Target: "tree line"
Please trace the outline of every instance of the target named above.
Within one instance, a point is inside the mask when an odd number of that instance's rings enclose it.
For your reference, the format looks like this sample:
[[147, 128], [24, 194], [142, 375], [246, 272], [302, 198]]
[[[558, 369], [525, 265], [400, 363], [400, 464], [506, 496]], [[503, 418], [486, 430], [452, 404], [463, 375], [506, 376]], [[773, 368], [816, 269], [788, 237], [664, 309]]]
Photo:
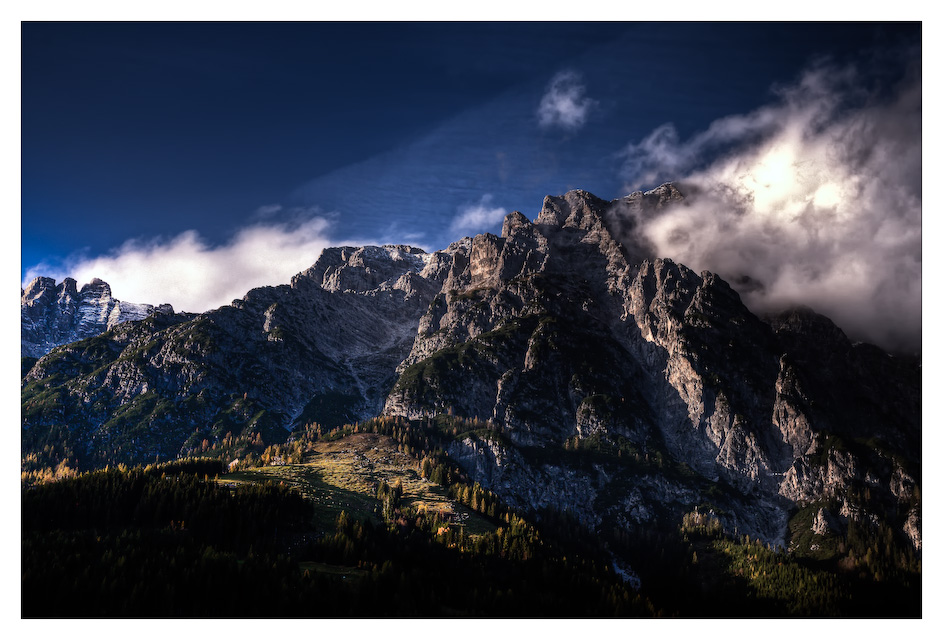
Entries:
[[[472, 539], [454, 524], [403, 505], [401, 486], [381, 485], [377, 493], [388, 505], [383, 524], [338, 515], [334, 531], [322, 536], [313, 526], [315, 508], [295, 491], [277, 482], [226, 488], [223, 462], [205, 459], [145, 467], [116, 467], [23, 489], [22, 582], [23, 617], [171, 617], [470, 616], [583, 616], [652, 615], [647, 601], [626, 587], [603, 565], [578, 553], [558, 554], [530, 523], [502, 507], [507, 521], [493, 533]], [[472, 485], [467, 498], [482, 507], [485, 493]], [[348, 567], [350, 575], [337, 576], [337, 567]]]

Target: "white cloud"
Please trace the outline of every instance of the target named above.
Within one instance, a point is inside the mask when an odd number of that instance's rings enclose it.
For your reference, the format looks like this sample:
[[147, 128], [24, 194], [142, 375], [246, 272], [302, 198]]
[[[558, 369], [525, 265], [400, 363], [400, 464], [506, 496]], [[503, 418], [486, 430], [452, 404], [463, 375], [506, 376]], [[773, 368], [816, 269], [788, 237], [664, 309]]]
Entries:
[[777, 101], [750, 114], [721, 119], [687, 141], [681, 141], [673, 127], [667, 124], [625, 150], [627, 189], [674, 179], [689, 197], [684, 205], [642, 223], [642, 233], [655, 245], [659, 256], [672, 258], [696, 270], [709, 269], [734, 283], [745, 276], [761, 284], [740, 290], [745, 302], [756, 311], [774, 310], [803, 303], [828, 316], [853, 337], [891, 348], [920, 348], [922, 167], [921, 156], [921, 72], [917, 61], [904, 80], [882, 93], [864, 94], [865, 80], [854, 68], [819, 65], [805, 73], [796, 85], [779, 89]]
[[596, 101], [584, 96], [585, 89], [580, 74], [574, 71], [561, 71], [553, 78], [541, 100], [537, 111], [538, 121], [541, 127], [546, 128], [558, 127], [570, 131], [575, 131], [584, 125], [590, 112], [597, 105]]
[[298, 212], [293, 222], [261, 223], [241, 228], [226, 244], [211, 246], [192, 229], [169, 239], [130, 240], [109, 254], [95, 257], [73, 256], [56, 270], [41, 264], [27, 270], [24, 285], [40, 274], [60, 281], [66, 277], [73, 277], [80, 286], [97, 277], [109, 283], [114, 297], [129, 302], [155, 304], [171, 303], [176, 311], [201, 312], [228, 304], [255, 287], [288, 283], [293, 275], [311, 266], [329, 243], [326, 234], [330, 222], [323, 217], [310, 217]]
[[491, 207], [492, 194], [484, 194], [477, 204], [466, 206], [460, 209], [459, 213], [453, 221], [450, 228], [455, 233], [476, 233], [486, 231], [501, 223], [507, 214], [506, 208], [500, 207]]

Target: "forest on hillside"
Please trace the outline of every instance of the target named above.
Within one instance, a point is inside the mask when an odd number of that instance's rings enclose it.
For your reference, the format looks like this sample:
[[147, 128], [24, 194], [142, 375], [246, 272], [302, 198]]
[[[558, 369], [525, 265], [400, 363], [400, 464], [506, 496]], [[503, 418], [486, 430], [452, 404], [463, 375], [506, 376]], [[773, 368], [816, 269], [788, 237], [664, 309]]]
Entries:
[[[22, 615], [27, 618], [172, 617], [539, 617], [543, 618], [668, 617], [783, 617], [787, 616], [920, 617], [921, 561], [887, 532], [854, 526], [819, 557], [790, 554], [744, 536], [728, 536], [708, 513], [693, 512], [669, 526], [633, 531], [588, 531], [565, 512], [519, 513], [466, 476], [441, 450], [442, 439], [487, 425], [453, 418], [426, 423], [383, 418], [324, 432], [314, 425], [287, 443], [267, 446], [257, 438], [245, 438], [242, 449], [143, 467], [120, 467], [74, 474], [51, 481], [24, 478], [22, 493]], [[453, 513], [424, 509], [404, 493], [402, 480], [378, 482], [361, 512], [328, 510], [287, 482], [260, 474], [264, 469], [303, 470], [317, 442], [347, 443], [363, 431], [380, 435], [412, 462], [407, 472], [441, 491], [484, 524], [474, 533]], [[626, 580], [621, 561], [627, 561], [638, 580]]]

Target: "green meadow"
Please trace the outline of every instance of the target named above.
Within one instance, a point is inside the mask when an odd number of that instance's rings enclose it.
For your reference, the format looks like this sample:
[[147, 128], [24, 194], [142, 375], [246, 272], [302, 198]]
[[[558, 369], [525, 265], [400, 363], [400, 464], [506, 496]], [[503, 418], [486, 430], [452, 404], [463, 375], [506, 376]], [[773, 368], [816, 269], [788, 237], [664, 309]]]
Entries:
[[273, 465], [230, 473], [216, 480], [222, 485], [231, 486], [275, 480], [294, 488], [315, 505], [315, 524], [323, 531], [332, 531], [337, 518], [342, 511], [354, 519], [370, 519], [378, 524], [382, 522], [380, 501], [375, 495], [383, 482], [392, 487], [401, 482], [403, 490], [402, 505], [422, 512], [443, 514], [443, 518], [464, 525], [468, 536], [476, 536], [495, 531], [496, 526], [487, 519], [450, 498], [447, 489], [420, 476], [420, 463], [414, 458], [398, 450], [396, 441], [388, 436], [371, 433], [356, 433], [333, 441], [321, 441], [314, 443], [300, 464]]

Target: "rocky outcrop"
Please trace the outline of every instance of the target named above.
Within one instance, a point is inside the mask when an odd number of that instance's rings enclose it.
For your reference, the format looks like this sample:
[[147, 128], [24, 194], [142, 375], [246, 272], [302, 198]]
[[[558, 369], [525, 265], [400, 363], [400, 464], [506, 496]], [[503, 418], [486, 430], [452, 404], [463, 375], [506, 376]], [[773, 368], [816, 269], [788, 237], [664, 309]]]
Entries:
[[835, 518], [825, 507], [819, 509], [814, 518], [811, 529], [814, 534], [824, 536], [840, 531], [840, 527]]
[[173, 314], [172, 306], [165, 304], [156, 306], [123, 302], [112, 297], [110, 285], [99, 279], [94, 279], [79, 290], [75, 279], [67, 278], [57, 285], [53, 278], [37, 277], [32, 280], [25, 290], [21, 290], [21, 352], [23, 356], [38, 358], [58, 346], [98, 335], [122, 322], [142, 319], [153, 313]]
[[922, 539], [921, 515], [919, 509], [913, 509], [908, 514], [902, 530], [907, 536], [917, 551], [921, 551]]

